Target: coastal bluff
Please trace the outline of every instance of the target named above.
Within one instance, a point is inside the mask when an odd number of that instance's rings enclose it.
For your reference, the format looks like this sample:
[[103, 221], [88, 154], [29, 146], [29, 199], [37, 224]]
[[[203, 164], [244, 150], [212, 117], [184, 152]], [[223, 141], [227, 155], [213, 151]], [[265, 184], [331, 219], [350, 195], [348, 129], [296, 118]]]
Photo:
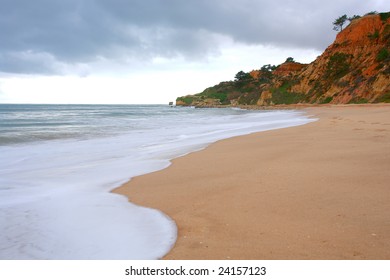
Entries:
[[227, 81], [206, 89], [202, 92], [197, 94], [178, 97], [175, 105], [205, 107], [250, 105], [267, 106], [286, 104], [326, 104], [373, 103], [390, 102], [390, 12], [384, 13], [370, 14], [350, 20], [350, 24], [343, 30], [337, 34], [335, 41], [319, 56], [311, 64], [301, 64], [289, 58], [279, 66], [264, 65], [261, 69], [245, 73], [241, 71], [237, 74], [235, 81]]

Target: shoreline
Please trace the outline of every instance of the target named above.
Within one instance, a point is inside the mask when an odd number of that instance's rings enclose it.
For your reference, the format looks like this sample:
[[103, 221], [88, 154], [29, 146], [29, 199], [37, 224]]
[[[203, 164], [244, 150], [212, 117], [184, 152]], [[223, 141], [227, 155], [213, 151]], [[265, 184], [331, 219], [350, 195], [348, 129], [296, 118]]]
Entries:
[[178, 229], [178, 236], [175, 246], [164, 258], [169, 259], [390, 259], [390, 188], [388, 184], [390, 180], [390, 104], [357, 105], [335, 106], [330, 105], [303, 108], [307, 114], [319, 117], [319, 121], [300, 126], [261, 132], [225, 139], [209, 145], [206, 149], [174, 159], [168, 168], [134, 178], [112, 192], [128, 196], [132, 203], [160, 210], [176, 222]]

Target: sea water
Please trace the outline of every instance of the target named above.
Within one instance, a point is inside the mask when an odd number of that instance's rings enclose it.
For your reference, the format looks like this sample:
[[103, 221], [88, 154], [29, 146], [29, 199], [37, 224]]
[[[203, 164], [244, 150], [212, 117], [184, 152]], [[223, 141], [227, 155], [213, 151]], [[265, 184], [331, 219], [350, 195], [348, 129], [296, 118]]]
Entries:
[[199, 109], [158, 105], [17, 105], [0, 104], [0, 259], [159, 259], [171, 249], [176, 239], [176, 225], [168, 216], [156, 209], [151, 209], [129, 203], [126, 197], [109, 192], [135, 176], [162, 169], [168, 166], [173, 158], [201, 149], [218, 140], [254, 132], [305, 124], [313, 120], [298, 111], [256, 111], [233, 109]]

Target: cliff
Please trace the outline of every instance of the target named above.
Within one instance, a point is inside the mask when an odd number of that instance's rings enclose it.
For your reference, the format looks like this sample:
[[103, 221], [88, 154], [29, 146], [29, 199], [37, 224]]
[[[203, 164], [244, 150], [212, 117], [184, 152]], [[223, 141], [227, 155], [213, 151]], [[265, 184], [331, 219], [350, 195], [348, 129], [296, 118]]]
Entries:
[[368, 15], [354, 20], [342, 31], [338, 34], [334, 42], [316, 60], [309, 64], [302, 64], [292, 61], [290, 57], [286, 62], [278, 66], [265, 65], [260, 70], [254, 70], [249, 73], [239, 72], [236, 76], [235, 81], [223, 82], [198, 94], [179, 97], [176, 102], [177, 105], [205, 106], [232, 105], [257, 105], [261, 106], [279, 104], [310, 103], [308, 104], [331, 103], [336, 104], [390, 102], [390, 13], [382, 13], [374, 15]]

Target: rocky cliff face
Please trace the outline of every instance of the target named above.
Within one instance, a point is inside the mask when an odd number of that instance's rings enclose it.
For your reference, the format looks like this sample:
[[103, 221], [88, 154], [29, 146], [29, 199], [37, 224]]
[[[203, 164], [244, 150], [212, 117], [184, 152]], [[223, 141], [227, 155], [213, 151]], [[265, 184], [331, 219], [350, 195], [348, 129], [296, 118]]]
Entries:
[[289, 76], [296, 74], [307, 66], [309, 64], [303, 64], [295, 62], [285, 62], [277, 67], [273, 72], [273, 74], [280, 78], [280, 77], [284, 77]]
[[327, 48], [323, 54], [299, 73], [297, 83], [291, 87], [290, 91], [302, 93], [308, 96], [311, 103], [328, 101], [331, 103], [337, 103], [374, 102], [379, 101], [383, 95], [390, 93], [390, 63], [389, 59], [390, 43], [390, 18], [382, 17], [379, 15], [370, 15], [359, 19], [353, 20], [350, 25], [337, 35], [335, 42]]
[[282, 64], [277, 67], [264, 67], [259, 70], [253, 70], [246, 76], [241, 75], [239, 80], [221, 83], [198, 94], [177, 98], [177, 105], [212, 106], [234, 104], [253, 105], [257, 104], [261, 106], [279, 104], [310, 103], [332, 103], [336, 104], [357, 103], [390, 102], [390, 13], [383, 13], [375, 15], [370, 15], [354, 20], [341, 32], [337, 36], [333, 44], [328, 47], [321, 56], [308, 65], [289, 61]]

